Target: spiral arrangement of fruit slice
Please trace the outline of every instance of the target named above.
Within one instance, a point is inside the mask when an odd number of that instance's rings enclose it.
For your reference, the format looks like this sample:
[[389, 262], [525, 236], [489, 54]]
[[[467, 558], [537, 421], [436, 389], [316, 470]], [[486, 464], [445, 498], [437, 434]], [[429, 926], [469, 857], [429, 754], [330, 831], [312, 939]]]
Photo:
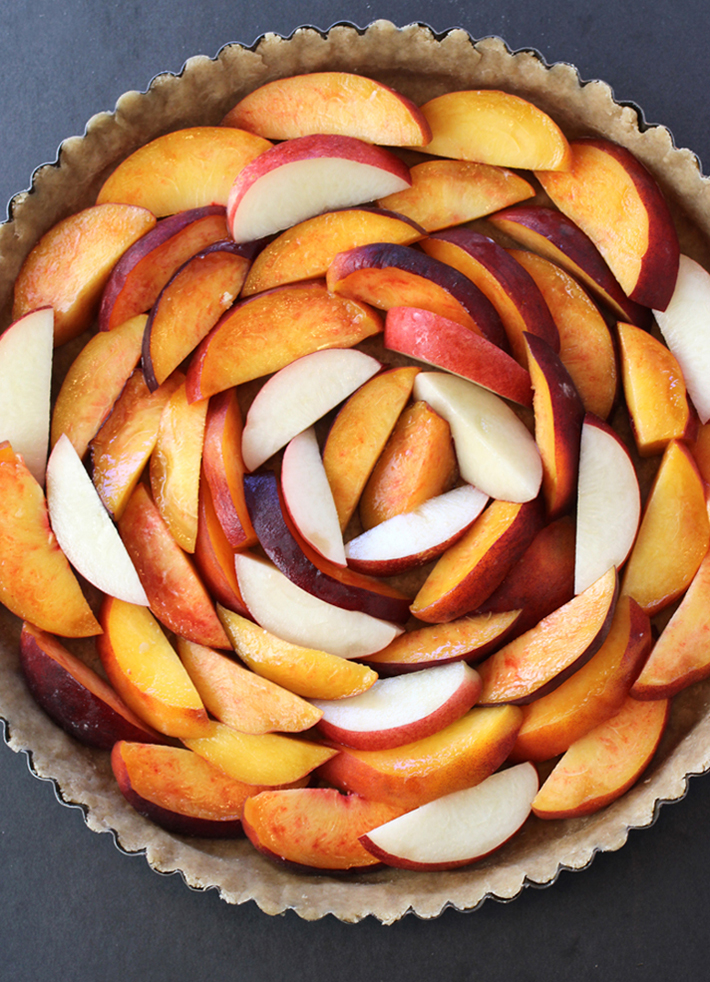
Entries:
[[[710, 477], [710, 274], [680, 249], [671, 213], [654, 178], [626, 148], [598, 138], [569, 139], [547, 114], [516, 95], [487, 90], [449, 92], [421, 106], [375, 80], [336, 71], [270, 81], [236, 104], [220, 124], [172, 132], [143, 146], [115, 168], [92, 206], [57, 223], [30, 251], [15, 283], [13, 322], [0, 337], [0, 601], [23, 621], [20, 663], [38, 705], [74, 738], [109, 754], [119, 788], [140, 814], [178, 836], [247, 837], [264, 855], [302, 870], [363, 869], [382, 864], [437, 871], [471, 863], [504, 844], [527, 820], [584, 816], [621, 796], [648, 766], [663, 734], [675, 694], [710, 674], [710, 525], [706, 490]], [[50, 406], [53, 350], [72, 341], [79, 350]], [[95, 639], [95, 668], [73, 648], [73, 639]]]

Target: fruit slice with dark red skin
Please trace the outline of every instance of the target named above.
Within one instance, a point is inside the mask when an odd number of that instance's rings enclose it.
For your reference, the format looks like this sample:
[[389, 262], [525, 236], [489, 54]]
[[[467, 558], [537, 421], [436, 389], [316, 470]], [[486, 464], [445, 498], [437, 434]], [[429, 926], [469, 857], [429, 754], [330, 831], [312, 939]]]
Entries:
[[329, 268], [326, 279], [329, 290], [339, 295], [364, 302], [385, 310], [395, 306], [414, 306], [430, 310], [463, 324], [505, 350], [509, 350], [506, 334], [499, 316], [490, 301], [467, 277], [450, 266], [409, 246], [378, 243], [352, 249], [337, 255]]
[[20, 663], [29, 689], [37, 704], [64, 730], [83, 744], [109, 751], [117, 740], [135, 740], [152, 743], [162, 742], [166, 739], [142, 721], [123, 701], [106, 681], [74, 654], [67, 649], [52, 635], [25, 621], [20, 638]]
[[637, 157], [625, 147], [606, 139], [588, 137], [571, 142], [572, 166], [567, 173], [540, 172], [536, 176], [555, 205], [578, 225], [595, 243], [627, 296], [634, 301], [663, 312], [669, 304], [677, 279], [680, 251], [678, 238], [669, 208], [655, 179]]
[[524, 338], [528, 351], [528, 364], [534, 391], [535, 436], [543, 464], [543, 491], [549, 520], [553, 520], [570, 509], [576, 496], [582, 426], [585, 415], [584, 405], [570, 376], [559, 356], [543, 338], [525, 333]]
[[513, 356], [522, 366], [527, 367], [527, 355], [523, 335], [526, 332], [543, 338], [555, 351], [559, 350], [559, 336], [556, 325], [538, 287], [530, 275], [494, 240], [469, 228], [456, 228], [431, 235], [421, 243], [422, 249], [429, 255], [451, 266], [469, 278], [489, 299], [501, 317]]
[[228, 609], [248, 617], [249, 613], [239, 590], [234, 563], [235, 552], [225, 535], [214, 506], [208, 482], [203, 478], [200, 485], [200, 495], [198, 507], [198, 525], [194, 557], [194, 561], [201, 578], [210, 594], [220, 604]]
[[247, 784], [237, 781], [192, 751], [182, 747], [149, 745], [145, 743], [121, 741], [114, 746], [111, 757], [111, 765], [118, 784], [127, 801], [142, 815], [173, 834], [204, 838], [234, 838], [243, 836], [241, 819], [246, 798], [265, 790], [265, 786]]
[[534, 205], [521, 205], [502, 210], [487, 219], [495, 228], [509, 236], [515, 241], [562, 267], [578, 279], [611, 309], [617, 318], [648, 329], [651, 325], [652, 317], [649, 309], [628, 299], [619, 285], [599, 251], [592, 241], [575, 223], [561, 212], [549, 207]]
[[152, 308], [144, 331], [142, 351], [142, 368], [148, 386], [153, 391], [185, 360], [209, 332], [238, 295], [246, 276], [250, 261], [231, 240], [223, 240], [210, 246], [186, 262], [174, 275], [164, 288]]
[[383, 593], [380, 585], [375, 582], [369, 587], [369, 580], [364, 576], [351, 572], [347, 579], [337, 579], [316, 566], [303, 550], [287, 522], [276, 475], [272, 471], [244, 476], [245, 498], [253, 526], [262, 547], [271, 561], [299, 587], [328, 602], [348, 610], [359, 610], [379, 618], [405, 624], [409, 616], [409, 598], [394, 591]]
[[546, 617], [537, 625], [510, 642], [478, 666], [483, 683], [480, 705], [497, 705], [501, 703], [524, 705], [553, 691], [591, 658], [603, 644], [610, 630], [618, 594], [618, 577], [613, 566], [606, 574], [564, 606]]
[[532, 392], [529, 373], [505, 351], [458, 323], [435, 313], [413, 307], [393, 307], [387, 313], [385, 323], [385, 347], [471, 380], [505, 398], [528, 407], [532, 405]]
[[572, 745], [546, 780], [533, 802], [533, 811], [538, 817], [546, 819], [568, 818], [591, 814], [614, 801], [633, 785], [649, 764], [657, 748], [668, 721], [670, 706], [670, 700], [658, 700], [643, 702], [628, 697], [619, 713], [581, 738]]
[[245, 804], [243, 817], [244, 831], [256, 849], [266, 857], [299, 873], [314, 873], [324, 870], [332, 872], [365, 869], [380, 865], [380, 861], [365, 850], [358, 838], [376, 826], [403, 813], [404, 808], [374, 801], [356, 794], [345, 795], [332, 788], [305, 788], [301, 789], [266, 791], [249, 798]]
[[187, 260], [211, 243], [226, 238], [226, 210], [223, 206], [215, 205], [180, 212], [161, 221], [126, 251], [114, 267], [102, 295], [98, 318], [99, 330], [110, 330], [137, 314], [149, 311], [167, 282]]
[[653, 645], [650, 620], [632, 598], [622, 597], [617, 604], [611, 629], [603, 645], [587, 663], [551, 693], [523, 707], [523, 722], [511, 755], [514, 760], [544, 761], [566, 751], [572, 743], [617, 713], [621, 708]]
[[512, 567], [499, 586], [478, 609], [477, 613], [499, 613], [520, 609], [520, 615], [511, 628], [515, 636], [519, 635], [530, 629], [546, 616], [565, 604], [574, 596], [575, 546], [575, 525], [572, 516], [564, 516], [542, 528], [517, 562]]

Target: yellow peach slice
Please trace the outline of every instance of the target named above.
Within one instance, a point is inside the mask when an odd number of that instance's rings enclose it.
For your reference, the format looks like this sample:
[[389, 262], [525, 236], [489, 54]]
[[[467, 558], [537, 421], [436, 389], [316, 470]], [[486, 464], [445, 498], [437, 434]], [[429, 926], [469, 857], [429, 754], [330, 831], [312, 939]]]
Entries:
[[123, 161], [106, 180], [99, 193], [97, 203], [122, 202], [147, 208], [159, 218], [189, 209], [215, 204], [226, 205], [233, 181], [244, 166], [272, 145], [269, 141], [238, 129], [205, 126], [184, 129], [163, 135], [142, 146]]
[[115, 264], [129, 247], [156, 224], [155, 215], [145, 208], [126, 204], [104, 204], [90, 207], [59, 222], [43, 235], [27, 257], [15, 282], [13, 320], [36, 308], [49, 306], [54, 309], [54, 344], [58, 346], [74, 338], [90, 327], [99, 305], [103, 289]]
[[305, 698], [335, 699], [355, 695], [368, 689], [377, 679], [377, 673], [363, 665], [323, 651], [307, 648], [281, 640], [269, 632], [236, 613], [218, 605], [217, 611], [239, 657], [256, 673]]
[[451, 92], [434, 98], [423, 105], [422, 110], [432, 130], [432, 138], [425, 148], [426, 152], [435, 155], [508, 167], [551, 171], [568, 169], [570, 165], [569, 143], [557, 124], [545, 113], [523, 98], [509, 93], [496, 90], [469, 90]]

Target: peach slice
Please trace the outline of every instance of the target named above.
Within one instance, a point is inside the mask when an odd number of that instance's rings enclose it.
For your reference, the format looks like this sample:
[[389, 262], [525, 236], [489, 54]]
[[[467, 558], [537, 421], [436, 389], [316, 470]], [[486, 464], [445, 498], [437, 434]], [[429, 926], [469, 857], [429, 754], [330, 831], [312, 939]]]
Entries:
[[504, 328], [494, 307], [476, 285], [452, 267], [410, 246], [377, 243], [348, 250], [337, 255], [328, 270], [326, 280], [329, 290], [337, 295], [366, 303], [385, 310], [398, 306], [408, 306], [426, 309], [462, 324], [507, 351], [508, 346]]
[[182, 739], [186, 746], [237, 781], [253, 785], [282, 786], [298, 781], [334, 756], [337, 751], [318, 743], [276, 733], [256, 734], [243, 733], [218, 721], [210, 721], [204, 734]]
[[385, 347], [470, 380], [505, 398], [526, 406], [532, 406], [532, 392], [529, 373], [506, 352], [462, 325], [432, 312], [412, 307], [393, 307], [387, 313], [385, 323]]
[[194, 256], [179, 269], [164, 288], [151, 310], [143, 339], [142, 364], [144, 375], [150, 389], [155, 390], [192, 352], [214, 326], [223, 313], [230, 307], [240, 290], [250, 263], [249, 259], [238, 253], [233, 245], [225, 241], [215, 244]]
[[616, 355], [611, 332], [599, 310], [580, 284], [568, 272], [547, 259], [534, 253], [516, 249], [508, 251], [534, 279], [551, 313], [557, 327], [560, 341], [559, 357], [569, 373], [587, 411], [604, 420], [610, 415], [617, 393], [618, 373]]
[[710, 558], [706, 555], [679, 605], [664, 628], [631, 691], [633, 697], [639, 699], [664, 699], [669, 698], [695, 682], [705, 678], [710, 674], [710, 660], [707, 641], [710, 628]]
[[66, 637], [83, 637], [100, 634], [101, 628], [83, 594], [79, 584], [51, 529], [45, 497], [41, 487], [8, 442], [4, 441], [0, 446], [0, 600], [12, 613], [46, 631]]
[[540, 452], [543, 468], [542, 491], [546, 504], [548, 518], [552, 520], [564, 513], [572, 506], [577, 489], [577, 480], [584, 406], [569, 373], [554, 350], [543, 338], [525, 333], [524, 338], [528, 352], [527, 360], [534, 392], [533, 403], [535, 422], [535, 439]]
[[710, 484], [710, 424], [700, 424], [698, 426], [694, 441], [689, 444], [695, 461], [702, 478], [706, 484]]
[[470, 615], [450, 622], [416, 627], [402, 634], [381, 651], [367, 658], [367, 663], [377, 670], [381, 676], [396, 675], [464, 660], [470, 662], [479, 660], [497, 648], [515, 623], [520, 611], [512, 610], [501, 613]]
[[282, 500], [276, 475], [272, 471], [246, 476], [244, 481], [245, 495], [261, 547], [272, 562], [296, 585], [323, 600], [349, 610], [359, 610], [370, 615], [399, 623], [405, 623], [409, 616], [409, 597], [385, 583], [343, 567], [337, 567], [323, 558], [301, 538], [291, 522]]
[[423, 401], [418, 400], [403, 411], [371, 473], [360, 498], [359, 513], [363, 527], [367, 530], [394, 516], [411, 511], [426, 501], [451, 489], [456, 482], [458, 471], [449, 424]]
[[104, 593], [134, 604], [148, 605], [148, 599], [132, 561], [116, 529], [79, 457], [67, 436], [63, 434], [56, 444], [48, 460], [46, 495], [50, 521], [60, 547], [74, 568], [90, 583]]
[[119, 787], [127, 801], [143, 816], [173, 834], [206, 838], [224, 838], [241, 837], [243, 832], [241, 819], [246, 798], [264, 788], [236, 781], [192, 751], [182, 747], [165, 746], [161, 747], [139, 742], [120, 741], [112, 749], [111, 766]]
[[397, 806], [373, 801], [355, 794], [344, 795], [332, 788], [305, 788], [301, 789], [265, 791], [249, 798], [245, 804], [243, 820], [244, 829], [253, 846], [266, 857], [301, 872], [356, 870], [381, 865], [379, 861], [360, 844], [359, 837], [377, 825], [401, 814], [403, 809]]
[[710, 369], [710, 346], [707, 341], [708, 329], [708, 304], [710, 300], [710, 276], [706, 270], [690, 257], [683, 255], [680, 259], [677, 279], [670, 302], [665, 310], [657, 309], [653, 312], [666, 344], [680, 365], [688, 392], [703, 424], [710, 420], [710, 388], [708, 384], [708, 373]]
[[585, 591], [546, 617], [535, 626], [506, 645], [477, 667], [484, 683], [480, 698], [480, 704], [492, 705], [503, 703], [525, 704], [554, 690], [591, 658], [603, 644], [610, 630], [618, 593], [618, 581], [616, 570], [612, 567]]
[[511, 568], [499, 586], [478, 609], [480, 613], [492, 613], [501, 614], [518, 609], [520, 613], [513, 626], [514, 634], [522, 634], [543, 618], [568, 602], [574, 596], [575, 522], [571, 516], [563, 516], [540, 530], [520, 558]]
[[0, 336], [0, 442], [8, 441], [22, 458], [37, 482], [43, 485], [48, 451], [50, 423], [50, 398], [53, 357], [54, 321], [52, 308], [44, 307], [28, 313], [12, 324]]
[[622, 708], [616, 715], [575, 742], [565, 754], [542, 786], [532, 805], [532, 810], [538, 817], [546, 819], [566, 818], [592, 814], [618, 798], [633, 785], [651, 761], [665, 728], [669, 713], [669, 702], [665, 700], [641, 702], [628, 697]]
[[411, 185], [408, 167], [395, 154], [353, 137], [317, 133], [288, 140], [270, 148], [237, 173], [227, 201], [227, 219], [229, 231], [236, 242], [253, 242], [326, 211], [367, 203]]
[[511, 170], [470, 161], [441, 160], [423, 161], [410, 168], [411, 187], [378, 200], [380, 208], [390, 209], [408, 217], [429, 232], [465, 223], [505, 208], [534, 195], [534, 189], [525, 179]]
[[616, 607], [610, 631], [603, 645], [587, 663], [551, 693], [523, 707], [523, 722], [510, 757], [517, 760], [544, 761], [564, 752], [579, 738], [614, 715], [620, 710], [648, 656], [653, 644], [650, 620], [631, 597], [622, 597]]
[[353, 792], [409, 810], [447, 794], [477, 785], [495, 771], [507, 757], [513, 744], [522, 719], [522, 712], [517, 706], [498, 706], [485, 708], [475, 707], [462, 717], [436, 733], [399, 747], [382, 750], [358, 750], [333, 743], [340, 752], [318, 769], [320, 776], [342, 790]]
[[204, 705], [180, 660], [157, 621], [147, 608], [126, 603], [114, 598], [106, 598], [102, 606], [100, 617], [104, 631], [97, 644], [102, 663], [113, 687], [138, 716], [161, 733], [182, 739], [203, 734], [210, 725]]
[[403, 629], [397, 624], [356, 610], [346, 609], [323, 600], [298, 586], [272, 564], [255, 556], [245, 552], [236, 554], [235, 563], [239, 588], [251, 616], [268, 631], [293, 644], [326, 651], [344, 658], [362, 658], [387, 646]]
[[242, 296], [246, 297], [285, 284], [325, 276], [328, 268], [338, 253], [363, 245], [380, 242], [411, 244], [423, 236], [424, 230], [414, 222], [403, 216], [381, 209], [369, 207], [355, 207], [342, 210], [330, 211], [306, 220], [286, 230], [266, 245], [254, 260], [242, 289]]
[[277, 371], [298, 358], [317, 350], [328, 348], [348, 348], [381, 331], [383, 327], [380, 317], [365, 305], [331, 295], [320, 280], [308, 283], [281, 287], [238, 304], [223, 317], [193, 355], [187, 377], [188, 397], [190, 401], [206, 398], [226, 389]]
[[212, 602], [189, 557], [177, 544], [144, 485], [138, 484], [119, 519], [118, 528], [125, 546], [134, 563], [154, 614], [163, 625], [177, 634], [195, 642], [210, 646], [229, 649], [230, 644], [217, 616]]
[[470, 485], [464, 485], [429, 499], [414, 509], [381, 522], [348, 542], [345, 551], [348, 565], [353, 569], [376, 576], [393, 576], [423, 565], [436, 558], [458, 541], [475, 520], [488, 502], [488, 497]]
[[185, 385], [181, 384], [170, 396], [162, 412], [157, 438], [150, 460], [150, 483], [155, 503], [177, 543], [187, 552], [194, 552], [196, 540], [200, 474], [208, 403], [206, 399], [193, 403], [188, 403]]
[[587, 415], [582, 427], [577, 498], [575, 572], [575, 593], [582, 592], [612, 565], [618, 569], [626, 562], [637, 535], [641, 513], [641, 500], [637, 475], [627, 448], [612, 428], [594, 416]]
[[622, 378], [627, 406], [630, 414], [637, 450], [642, 457], [662, 453], [670, 439], [684, 439], [689, 433], [691, 417], [683, 374], [676, 358], [668, 348], [650, 334], [630, 324], [619, 323], [617, 327], [620, 344]]
[[149, 311], [168, 282], [184, 263], [213, 243], [227, 238], [226, 211], [223, 206], [208, 206], [180, 212], [161, 221], [128, 249], [114, 267], [103, 292], [98, 318], [100, 330], [111, 330], [135, 315]]
[[242, 455], [246, 469], [253, 471], [284, 446], [296, 435], [313, 424], [352, 393], [380, 370], [381, 364], [378, 360], [356, 349], [331, 348], [307, 354], [281, 369], [262, 386], [249, 408], [242, 436]]
[[205, 126], [182, 129], [161, 136], [142, 146], [121, 162], [104, 183], [97, 198], [98, 203], [115, 201], [144, 206], [159, 218], [195, 208], [218, 204], [226, 207], [230, 189], [236, 176], [248, 163], [271, 147], [270, 141], [238, 129]]
[[426, 143], [431, 134], [422, 112], [411, 100], [383, 83], [353, 73], [332, 71], [318, 72], [278, 79], [260, 86], [239, 101], [222, 120], [222, 125], [239, 127], [274, 140], [286, 140], [313, 134], [335, 134], [355, 137], [368, 142], [392, 146], [403, 146]]
[[135, 740], [147, 742], [162, 742], [163, 737], [144, 723], [124, 702], [105, 680], [79, 658], [64, 647], [54, 636], [28, 623], [24, 623], [20, 639], [20, 664], [29, 689], [37, 703], [52, 719], [68, 733], [83, 744], [109, 751], [117, 740]]
[[431, 235], [421, 243], [423, 250], [429, 255], [455, 268], [473, 282], [491, 302], [501, 317], [513, 356], [523, 367], [527, 367], [527, 351], [524, 339], [525, 332], [542, 337], [555, 350], [559, 350], [559, 337], [556, 325], [534, 279], [498, 243], [486, 236], [467, 228], [457, 228]]
[[516, 503], [495, 499], [464, 535], [440, 557], [417, 594], [410, 609], [418, 619], [428, 622], [450, 621], [478, 608], [501, 582], [509, 570], [527, 548], [542, 526], [542, 507], [539, 498], [525, 503]]
[[345, 549], [338, 514], [323, 463], [314, 427], [310, 426], [294, 436], [284, 450], [281, 467], [281, 486], [284, 505], [295, 528], [304, 540], [330, 563], [342, 567], [346, 565]]
[[341, 530], [345, 529], [361, 498], [366, 484], [411, 394], [413, 383], [418, 370], [415, 366], [392, 369], [379, 373], [358, 389], [343, 405], [330, 428], [323, 450], [322, 459], [337, 511]]
[[99, 306], [102, 292], [115, 264], [129, 247], [155, 225], [155, 215], [144, 208], [125, 204], [99, 204], [74, 214], [56, 224], [42, 236], [24, 261], [14, 287], [13, 321], [39, 307], [51, 306], [54, 311], [54, 346], [58, 346], [75, 338], [90, 326]]
[[203, 461], [204, 475], [210, 489], [213, 506], [228, 542], [233, 549], [254, 546], [257, 540], [248, 513], [244, 497], [243, 479], [245, 470], [241, 454], [242, 417], [235, 389], [229, 389], [213, 397], [208, 404], [203, 451]]
[[128, 380], [110, 415], [90, 444], [92, 463], [92, 478], [103, 503], [115, 519], [119, 518], [143, 471], [156, 444], [162, 412], [170, 397], [184, 380], [184, 376], [176, 375], [170, 378], [153, 394], [147, 389], [141, 370], [136, 370]]
[[247, 669], [228, 656], [211, 648], [178, 637], [178, 652], [208, 711], [220, 721], [244, 733], [258, 734], [275, 731], [286, 732], [299, 732], [314, 726], [322, 718], [322, 711], [293, 693]]
[[203, 479], [200, 485], [200, 494], [198, 518], [198, 526], [194, 557], [195, 565], [207, 589], [216, 602], [232, 610], [248, 615], [248, 611], [239, 591], [234, 564], [234, 550], [224, 532], [213, 503], [209, 484]]
[[623, 291], [597, 247], [585, 232], [561, 211], [548, 207], [532, 204], [507, 208], [487, 219], [488, 223], [517, 243], [564, 269], [579, 281], [611, 310], [617, 319], [633, 323], [641, 327], [650, 328], [652, 321], [651, 313], [648, 308], [630, 300]]
[[378, 681], [364, 693], [341, 700], [314, 700], [313, 704], [323, 713], [317, 728], [328, 739], [362, 750], [381, 750], [400, 746], [436, 733], [467, 713], [476, 702], [481, 686], [479, 675], [462, 660]]
[[621, 593], [633, 596], [651, 617], [680, 596], [692, 580], [707, 552], [710, 541], [710, 523], [706, 506], [704, 485], [688, 447], [677, 441], [671, 441], [667, 446], [644, 509], [638, 534], [627, 563]]
[[378, 678], [377, 673], [366, 666], [317, 649], [311, 649], [284, 641], [235, 612], [219, 607], [218, 612], [237, 654], [255, 673], [304, 698], [340, 699], [366, 691]]
[[110, 333], [100, 332], [92, 337], [82, 349], [66, 373], [54, 405], [51, 427], [51, 446], [55, 445], [62, 434], [66, 434], [80, 458], [84, 457], [89, 445], [109, 415], [140, 359], [143, 334], [147, 319], [146, 315], [140, 314], [122, 324]]
[[499, 848], [521, 828], [531, 811], [531, 805], [539, 786], [537, 773], [532, 764], [523, 763], [492, 775], [474, 787], [443, 796], [362, 835], [360, 840], [367, 850], [387, 865], [407, 869], [430, 871], [458, 868], [482, 858]]
[[542, 482], [543, 471], [540, 454], [533, 438], [524, 423], [499, 396], [465, 379], [439, 372], [420, 372], [415, 379], [413, 394], [415, 399], [425, 401], [450, 424], [461, 477], [491, 497], [517, 503], [533, 500], [537, 496]]
[[571, 164], [569, 144], [559, 127], [548, 115], [525, 99], [506, 92], [494, 90], [468, 90], [450, 92], [432, 99], [420, 107], [432, 130], [432, 139], [426, 146], [426, 152], [438, 156], [467, 160], [514, 168], [540, 170], [568, 170]]
[[571, 168], [566, 172], [553, 173], [543, 168], [537, 175], [544, 189], [558, 208], [578, 225], [595, 243], [624, 291], [631, 300], [662, 311], [668, 306], [675, 286], [679, 262], [679, 243], [669, 208], [652, 175], [628, 149], [605, 139], [585, 138], [571, 142]]

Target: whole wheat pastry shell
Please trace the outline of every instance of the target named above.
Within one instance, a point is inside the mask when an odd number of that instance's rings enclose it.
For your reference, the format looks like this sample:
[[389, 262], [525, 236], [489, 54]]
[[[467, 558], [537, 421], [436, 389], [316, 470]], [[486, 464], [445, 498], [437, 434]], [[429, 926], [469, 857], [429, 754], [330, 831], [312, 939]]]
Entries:
[[[474, 42], [463, 29], [437, 35], [421, 24], [400, 28], [380, 20], [364, 30], [341, 24], [324, 33], [305, 27], [287, 39], [267, 34], [250, 48], [230, 43], [214, 58], [190, 58], [179, 75], [159, 74], [145, 93], [128, 92], [119, 99], [114, 113], [99, 113], [89, 120], [84, 135], [64, 140], [55, 163], [41, 166], [34, 174], [31, 189], [12, 198], [9, 221], [0, 227], [0, 330], [10, 324], [13, 284], [24, 258], [41, 234], [66, 215], [93, 203], [102, 182], [120, 160], [142, 144], [165, 132], [196, 124], [217, 124], [237, 100], [255, 87], [274, 78], [318, 70], [350, 70], [382, 80], [420, 103], [447, 90], [482, 87], [500, 88], [530, 99], [558, 122], [568, 136], [603, 135], [630, 148], [657, 178], [674, 212], [683, 251], [709, 267], [710, 188], [692, 151], [676, 148], [666, 127], [645, 125], [638, 108], [617, 104], [608, 85], [599, 81], [582, 83], [574, 67], [564, 64], [547, 65], [535, 51], [511, 52], [498, 37]], [[18, 656], [20, 621], [0, 609], [0, 715], [6, 722], [6, 739], [12, 750], [28, 752], [35, 774], [53, 781], [61, 800], [82, 806], [88, 826], [95, 831], [111, 831], [123, 851], [144, 853], [150, 866], [165, 873], [179, 870], [190, 888], [216, 888], [224, 900], [235, 905], [252, 899], [270, 915], [291, 909], [307, 920], [330, 913], [346, 922], [372, 915], [387, 924], [410, 912], [429, 919], [448, 907], [473, 909], [489, 897], [512, 900], [526, 884], [552, 884], [561, 870], [585, 868], [597, 851], [612, 851], [624, 845], [630, 829], [651, 825], [660, 803], [683, 797], [690, 775], [704, 773], [710, 765], [710, 681], [694, 686], [675, 699], [670, 724], [656, 758], [642, 780], [616, 803], [588, 818], [554, 822], [531, 819], [521, 834], [487, 860], [453, 872], [421, 873], [382, 868], [350, 876], [301, 875], [276, 867], [257, 854], [246, 840], [209, 842], [171, 836], [141, 817], [126, 803], [113, 779], [108, 754], [83, 748], [54, 725], [33, 703], [21, 675]], [[56, 382], [74, 352], [61, 350]]]

